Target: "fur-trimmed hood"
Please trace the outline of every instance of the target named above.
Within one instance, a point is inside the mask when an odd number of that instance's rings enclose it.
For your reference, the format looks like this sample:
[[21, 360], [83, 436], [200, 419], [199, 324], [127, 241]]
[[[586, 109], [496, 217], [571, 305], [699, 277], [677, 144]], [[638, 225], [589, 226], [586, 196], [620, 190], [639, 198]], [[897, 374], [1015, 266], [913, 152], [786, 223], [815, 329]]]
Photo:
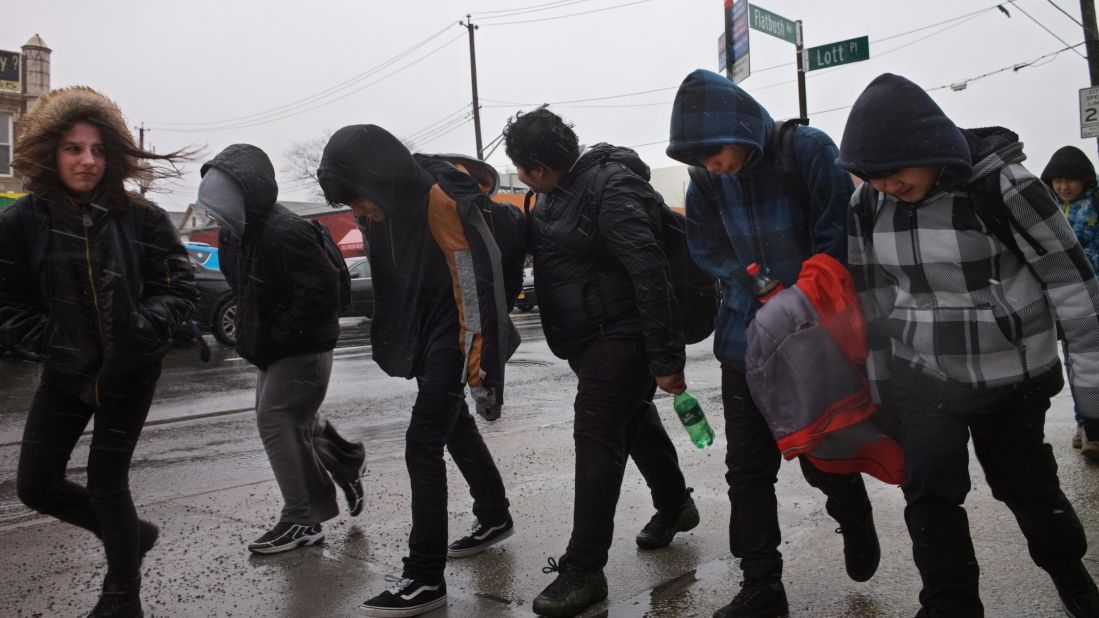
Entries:
[[85, 86], [73, 86], [52, 91], [40, 99], [23, 119], [22, 131], [15, 145], [12, 167], [25, 178], [26, 189], [43, 198], [63, 193], [56, 167], [56, 151], [60, 136], [78, 121], [86, 121], [100, 128], [107, 149], [107, 161], [106, 172], [95, 192], [117, 198], [125, 197], [124, 182], [143, 178], [147, 171], [145, 165], [135, 156], [139, 151], [121, 111], [115, 102], [93, 89]]

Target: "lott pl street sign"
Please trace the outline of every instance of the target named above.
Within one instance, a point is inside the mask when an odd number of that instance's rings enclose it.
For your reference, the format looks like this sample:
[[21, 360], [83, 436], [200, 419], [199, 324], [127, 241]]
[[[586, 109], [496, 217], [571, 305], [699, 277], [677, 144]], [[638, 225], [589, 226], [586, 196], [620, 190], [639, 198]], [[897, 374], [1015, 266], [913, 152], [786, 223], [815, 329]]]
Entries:
[[869, 59], [869, 45], [867, 35], [857, 38], [841, 41], [807, 49], [805, 63], [807, 71], [822, 69], [865, 60]]

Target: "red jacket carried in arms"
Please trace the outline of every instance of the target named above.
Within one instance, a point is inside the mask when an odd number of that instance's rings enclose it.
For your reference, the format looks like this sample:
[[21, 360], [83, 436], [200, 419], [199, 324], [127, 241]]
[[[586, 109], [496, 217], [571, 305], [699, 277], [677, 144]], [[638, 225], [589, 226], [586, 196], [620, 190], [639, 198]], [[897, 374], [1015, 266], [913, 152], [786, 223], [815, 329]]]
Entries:
[[753, 398], [769, 426], [785, 459], [805, 454], [817, 468], [830, 473], [864, 472], [887, 483], [900, 484], [904, 481], [903, 452], [899, 444], [879, 428], [863, 364], [868, 353], [865, 325], [851, 276], [842, 264], [826, 254], [818, 254], [804, 262], [797, 284], [779, 293], [763, 305], [748, 328], [747, 381]]

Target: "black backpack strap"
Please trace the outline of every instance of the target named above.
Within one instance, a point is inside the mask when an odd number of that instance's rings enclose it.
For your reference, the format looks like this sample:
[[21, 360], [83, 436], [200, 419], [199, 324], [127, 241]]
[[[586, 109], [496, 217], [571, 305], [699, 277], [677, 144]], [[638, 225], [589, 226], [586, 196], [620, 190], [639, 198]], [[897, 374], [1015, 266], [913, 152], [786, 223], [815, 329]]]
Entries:
[[795, 142], [796, 129], [800, 125], [808, 124], [808, 120], [801, 118], [793, 118], [785, 120], [776, 121], [769, 146], [769, 154], [774, 169], [785, 191], [795, 203], [806, 209], [811, 207], [810, 191], [796, 159]]
[[996, 238], [1000, 241], [1025, 264], [1029, 263], [1016, 240], [1013, 231], [1017, 232], [1040, 257], [1048, 252], [1025, 228], [1011, 213], [1004, 202], [1000, 187], [998, 173], [991, 173], [966, 186], [974, 212]]

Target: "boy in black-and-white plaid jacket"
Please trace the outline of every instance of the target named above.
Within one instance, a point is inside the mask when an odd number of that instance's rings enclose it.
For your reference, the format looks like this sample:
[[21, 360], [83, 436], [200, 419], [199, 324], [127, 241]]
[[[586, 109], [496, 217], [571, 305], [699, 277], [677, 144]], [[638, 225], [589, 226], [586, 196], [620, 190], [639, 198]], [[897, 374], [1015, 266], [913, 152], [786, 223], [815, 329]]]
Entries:
[[[837, 164], [868, 181], [854, 195], [849, 218], [849, 262], [867, 321], [872, 349], [867, 369], [883, 404], [897, 414], [904, 432], [906, 519], [923, 585], [920, 616], [982, 616], [977, 566], [963, 503], [969, 490], [968, 445], [970, 435], [992, 493], [1014, 512], [1034, 561], [1051, 575], [1065, 609], [1071, 616], [1099, 616], [1099, 590], [1080, 560], [1086, 549], [1084, 529], [1060, 488], [1051, 448], [1044, 442], [1043, 427], [1050, 398], [1064, 386], [1056, 344], [1060, 324], [1074, 368], [1073, 389], [1092, 440], [1099, 440], [1099, 284], [1074, 234], [1043, 184], [1019, 163], [1025, 158], [1017, 135], [1003, 128], [960, 130], [919, 86], [902, 77], [885, 74], [874, 80], [856, 101], [846, 127]], [[974, 192], [980, 187], [998, 187], [1002, 202], [991, 196], [1012, 231], [1017, 247], [1009, 247], [976, 212]]]

